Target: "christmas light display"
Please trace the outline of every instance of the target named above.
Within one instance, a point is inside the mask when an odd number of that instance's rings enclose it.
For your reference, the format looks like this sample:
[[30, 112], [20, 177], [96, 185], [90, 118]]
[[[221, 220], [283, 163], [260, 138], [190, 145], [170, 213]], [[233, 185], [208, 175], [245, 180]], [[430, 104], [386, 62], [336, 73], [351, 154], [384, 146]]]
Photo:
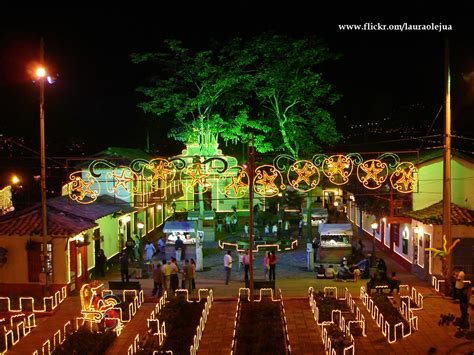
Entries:
[[[157, 158], [150, 160], [136, 159], [128, 166], [121, 166], [102, 159], [93, 161], [86, 170], [73, 172], [70, 176], [69, 195], [71, 199], [84, 204], [94, 202], [104, 186], [108, 192], [123, 198], [133, 195], [143, 195], [160, 190], [168, 189], [174, 182], [178, 173], [181, 181], [187, 191], [197, 194], [216, 188], [228, 198], [244, 198], [248, 192], [249, 180], [248, 170], [232, 162], [230, 167], [226, 160], [219, 156], [211, 157], [193, 156], [181, 157]], [[273, 165], [267, 164], [256, 167], [254, 171], [254, 192], [264, 197], [274, 197], [289, 185], [299, 192], [309, 192], [319, 184], [322, 172], [332, 184], [339, 185], [347, 184], [355, 167], [357, 167], [357, 178], [366, 189], [378, 189], [389, 179], [393, 189], [401, 193], [411, 193], [416, 183], [416, 168], [412, 162], [400, 162], [398, 155], [391, 153], [383, 153], [376, 159], [364, 160], [359, 153], [328, 155], [320, 154], [314, 155], [311, 160], [298, 160], [286, 154], [279, 155], [273, 161]]]
[[322, 170], [324, 174], [328, 178], [330, 182], [336, 185], [342, 185], [347, 183], [352, 172], [353, 168], [353, 164], [352, 159], [348, 157], [343, 155], [334, 155], [324, 159], [322, 165]]
[[413, 192], [416, 180], [414, 176], [416, 171], [416, 167], [412, 163], [408, 162], [402, 162], [397, 165], [396, 170], [391, 174], [390, 181], [392, 188], [401, 193], [409, 193]]
[[380, 160], [376, 159], [371, 159], [364, 162], [357, 167], [357, 177], [360, 182], [368, 189], [376, 189], [380, 188], [387, 178], [388, 174], [388, 165]]
[[240, 198], [244, 197], [246, 193], [248, 193], [249, 182], [249, 178], [247, 172], [243, 167], [239, 166], [235, 166], [228, 169], [226, 174], [222, 175], [222, 179], [226, 182], [230, 180], [230, 182], [224, 186], [223, 192], [227, 198]]
[[97, 198], [100, 192], [100, 188], [97, 180], [88, 172], [84, 173], [87, 180], [85, 182], [82, 177], [82, 171], [78, 171], [71, 174], [69, 178], [71, 182], [70, 185], [69, 195], [71, 199], [77, 202], [82, 204], [86, 204], [94, 202]]
[[255, 168], [254, 187], [254, 191], [262, 196], [267, 197], [272, 197], [277, 195], [281, 191], [279, 189], [284, 190], [286, 186], [283, 183], [283, 179], [280, 171], [276, 169], [273, 165], [263, 165]]
[[305, 160], [301, 160], [294, 163], [290, 166], [288, 170], [287, 177], [289, 184], [297, 190], [303, 192], [307, 192], [313, 189], [318, 185], [320, 178], [319, 170], [317, 168], [312, 162]]

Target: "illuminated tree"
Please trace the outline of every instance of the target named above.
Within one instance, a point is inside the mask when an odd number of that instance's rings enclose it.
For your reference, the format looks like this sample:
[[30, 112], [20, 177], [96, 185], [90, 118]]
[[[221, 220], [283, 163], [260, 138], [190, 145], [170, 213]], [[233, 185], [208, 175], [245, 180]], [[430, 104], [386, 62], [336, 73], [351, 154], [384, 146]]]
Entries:
[[228, 48], [229, 55], [236, 66], [245, 68], [245, 72], [253, 74], [247, 78], [252, 82], [245, 88], [251, 88], [254, 94], [253, 111], [264, 125], [272, 127], [267, 137], [273, 151], [283, 151], [297, 158], [303, 153], [313, 154], [321, 149], [321, 145], [334, 144], [340, 137], [336, 130], [335, 122], [327, 109], [338, 100], [339, 96], [331, 85], [324, 80], [321, 72], [323, 63], [333, 60], [337, 58], [321, 41], [314, 39], [293, 39], [284, 36], [270, 35], [262, 35], [247, 42], [239, 41], [234, 41]]
[[210, 143], [216, 143], [220, 140], [234, 143], [247, 140], [249, 131], [254, 132], [259, 151], [267, 151], [272, 148], [265, 141], [265, 134], [270, 129], [261, 120], [249, 118], [250, 105], [246, 102], [253, 82], [250, 78], [251, 74], [244, 72], [244, 66], [230, 60], [222, 47], [193, 53], [182, 46], [181, 42], [174, 40], [165, 41], [169, 49], [164, 53], [155, 53], [133, 54], [131, 59], [135, 63], [151, 62], [156, 64], [157, 74], [150, 81], [150, 86], [137, 88], [150, 100], [144, 102], [139, 105], [145, 112], [157, 115], [159, 119], [171, 119], [175, 127], [169, 132], [169, 136], [179, 141], [187, 143], [199, 143], [201, 147], [201, 155], [208, 155], [207, 149]]

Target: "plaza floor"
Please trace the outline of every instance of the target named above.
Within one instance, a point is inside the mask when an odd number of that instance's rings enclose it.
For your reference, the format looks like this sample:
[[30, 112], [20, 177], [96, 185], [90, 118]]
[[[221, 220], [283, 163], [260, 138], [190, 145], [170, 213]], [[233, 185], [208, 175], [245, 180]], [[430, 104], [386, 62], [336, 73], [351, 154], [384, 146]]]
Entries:
[[[403, 284], [414, 286], [424, 295], [424, 309], [415, 313], [419, 318], [419, 330], [408, 337], [393, 344], [389, 344], [378, 327], [363, 306], [360, 300], [356, 301], [365, 315], [367, 323], [367, 337], [356, 337], [356, 354], [425, 354], [429, 353], [444, 354], [472, 354], [474, 350], [474, 342], [456, 336], [457, 330], [454, 325], [439, 325], [440, 315], [451, 313], [459, 317], [459, 305], [435, 292], [426, 282], [407, 272], [386, 254], [379, 250], [376, 255], [384, 257], [389, 272], [396, 271]], [[300, 245], [297, 250], [277, 254], [276, 288], [282, 290], [287, 317], [290, 342], [293, 354], [323, 354], [323, 349], [320, 331], [314, 321], [307, 297], [309, 288], [322, 289], [327, 286], [347, 287], [353, 297], [359, 298], [360, 286], [365, 285], [367, 279], [356, 282], [343, 282], [331, 280], [316, 280], [314, 271], [308, 271], [305, 245]], [[229, 286], [224, 284], [223, 251], [213, 251], [205, 257], [204, 272], [197, 272], [196, 283], [198, 288], [213, 288], [215, 300], [205, 329], [199, 354], [229, 354], [231, 345], [233, 321], [239, 288], [244, 287], [244, 274], [242, 269], [239, 271], [235, 261]], [[17, 344], [10, 353], [21, 354], [33, 353], [56, 329], [61, 328], [66, 320], [78, 315], [80, 304], [78, 297], [71, 297], [54, 316], [41, 319], [36, 329]], [[122, 335], [117, 339], [108, 353], [125, 354], [135, 335], [146, 330], [146, 315], [158, 300], [151, 296], [152, 282], [150, 278], [138, 279], [145, 294], [145, 302], [143, 310], [126, 326]], [[264, 279], [263, 254], [255, 257], [255, 277]], [[117, 268], [112, 268], [102, 281], [119, 280], [120, 276]], [[174, 253], [170, 247], [166, 254], [167, 259]], [[193, 251], [190, 247], [187, 256], [192, 257]], [[367, 239], [364, 244], [371, 245]], [[160, 254], [160, 259], [166, 256]]]

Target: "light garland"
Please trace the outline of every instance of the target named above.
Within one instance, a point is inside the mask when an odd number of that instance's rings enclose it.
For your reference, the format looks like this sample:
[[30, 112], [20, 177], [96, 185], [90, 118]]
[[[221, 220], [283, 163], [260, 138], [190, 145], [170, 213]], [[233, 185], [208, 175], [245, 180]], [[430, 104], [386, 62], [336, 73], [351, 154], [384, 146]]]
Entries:
[[276, 169], [273, 165], [263, 165], [255, 168], [254, 187], [254, 191], [258, 194], [265, 197], [272, 197], [278, 195], [279, 191], [285, 189], [285, 185], [283, 183], [283, 179], [280, 171]]
[[[215, 187], [220, 188], [224, 180], [224, 186], [221, 191], [227, 198], [243, 198], [248, 192], [249, 174], [246, 168], [236, 165], [229, 166], [225, 160], [218, 156], [208, 158], [196, 156], [188, 164], [180, 156], [168, 159], [156, 158], [150, 160], [136, 159], [127, 166], [116, 165], [105, 160], [95, 160], [89, 165], [88, 170], [73, 172], [70, 176], [69, 196], [72, 200], [85, 204], [95, 201], [101, 192], [101, 185], [105, 185], [108, 192], [115, 194], [119, 197], [127, 197], [131, 194], [142, 195], [169, 188], [174, 182], [178, 173], [188, 192], [195, 194], [205, 192]], [[335, 186], [347, 184], [355, 166], [357, 167], [357, 178], [364, 187], [371, 190], [380, 188], [390, 175], [390, 183], [393, 189], [402, 193], [412, 193], [416, 182], [416, 168], [412, 162], [401, 162], [398, 156], [392, 153], [381, 154], [377, 159], [364, 160], [359, 153], [350, 153], [327, 156], [320, 154], [314, 156], [312, 160], [297, 160], [287, 155], [281, 155], [274, 159], [274, 165], [266, 164], [256, 167], [254, 171], [254, 192], [264, 197], [273, 197], [290, 186], [301, 192], [309, 192], [318, 186], [321, 176], [320, 170]], [[103, 174], [106, 180], [98, 180]], [[196, 191], [195, 186], [199, 186], [201, 191]], [[283, 172], [286, 178], [286, 183], [283, 179]], [[393, 160], [392, 164], [387, 162]]]
[[328, 177], [330, 182], [336, 185], [342, 185], [347, 183], [352, 172], [353, 168], [353, 164], [352, 160], [348, 157], [343, 155], [334, 155], [324, 159], [322, 165], [322, 170], [324, 174]]
[[303, 161], [298, 161], [292, 164], [288, 170], [287, 177], [289, 183], [292, 187], [301, 192], [307, 192], [313, 189], [318, 185], [320, 178], [319, 170], [312, 162], [305, 160], [301, 160]]
[[387, 178], [388, 174], [388, 168], [387, 164], [377, 159], [371, 159], [364, 162], [358, 166], [357, 171], [357, 177], [364, 187], [368, 189], [376, 189], [380, 188]]
[[410, 193], [414, 191], [414, 187], [416, 182], [416, 178], [414, 176], [417, 170], [413, 163], [407, 162], [402, 162], [397, 165], [395, 172], [392, 173], [390, 179], [391, 186], [397, 191], [401, 193]]

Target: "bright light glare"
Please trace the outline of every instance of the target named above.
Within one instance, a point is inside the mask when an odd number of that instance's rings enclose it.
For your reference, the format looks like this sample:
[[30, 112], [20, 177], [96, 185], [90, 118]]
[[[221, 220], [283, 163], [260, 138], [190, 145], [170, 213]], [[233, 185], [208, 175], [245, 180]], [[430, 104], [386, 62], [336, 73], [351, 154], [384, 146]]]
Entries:
[[45, 77], [46, 75], [46, 70], [42, 67], [40, 67], [36, 69], [36, 76], [40, 78]]
[[20, 180], [16, 175], [14, 175], [11, 180], [11, 181], [13, 184], [17, 184], [21, 181]]

